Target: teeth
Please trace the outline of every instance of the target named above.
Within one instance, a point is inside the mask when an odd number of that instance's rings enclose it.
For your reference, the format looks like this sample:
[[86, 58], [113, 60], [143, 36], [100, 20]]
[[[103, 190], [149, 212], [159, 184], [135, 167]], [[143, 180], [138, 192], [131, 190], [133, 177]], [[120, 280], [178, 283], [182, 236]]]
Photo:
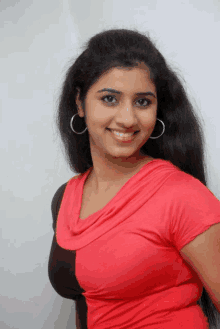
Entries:
[[116, 131], [114, 131], [112, 130], [113, 133], [118, 136], [125, 137], [130, 137], [135, 133], [120, 133]]

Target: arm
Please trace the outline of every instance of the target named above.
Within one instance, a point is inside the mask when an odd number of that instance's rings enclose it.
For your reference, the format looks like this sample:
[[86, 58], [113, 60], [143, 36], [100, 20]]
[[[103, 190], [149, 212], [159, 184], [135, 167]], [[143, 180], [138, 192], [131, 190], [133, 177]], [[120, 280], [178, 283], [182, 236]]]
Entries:
[[196, 237], [196, 238], [181, 249], [180, 253], [183, 258], [193, 269], [198, 275], [205, 288], [209, 294], [212, 301], [219, 313], [220, 313], [220, 223], [217, 223], [201, 234]]
[[[57, 244], [55, 235], [54, 233], [49, 260], [49, 276], [51, 283], [54, 288], [62, 297], [72, 299], [75, 301], [76, 317], [76, 329], [87, 329], [87, 307], [85, 297], [69, 287], [74, 287], [73, 282], [75, 275], [75, 251], [65, 250], [63, 249]], [[52, 214], [53, 218], [53, 229], [55, 233], [56, 228], [56, 224], [59, 210], [63, 196], [65, 190], [66, 184], [63, 184], [56, 192], [52, 200], [51, 207]], [[74, 260], [72, 264], [69, 263], [71, 259]], [[75, 283], [75, 287], [77, 287], [78, 283], [79, 282]], [[80, 285], [77, 291], [81, 290]], [[60, 277], [54, 278], [55, 275]], [[66, 269], [62, 266], [65, 265]], [[65, 273], [63, 272], [68, 271]]]

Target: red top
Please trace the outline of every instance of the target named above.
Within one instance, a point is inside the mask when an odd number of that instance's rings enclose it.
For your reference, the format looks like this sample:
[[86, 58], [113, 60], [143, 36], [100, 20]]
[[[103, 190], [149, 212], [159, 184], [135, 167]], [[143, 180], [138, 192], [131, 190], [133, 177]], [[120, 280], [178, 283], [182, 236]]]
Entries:
[[141, 167], [139, 172], [130, 178], [108, 204], [100, 210], [83, 220], [79, 218], [84, 183], [91, 169], [70, 179], [66, 187], [58, 216], [56, 232], [57, 243], [62, 249], [76, 250], [75, 275], [80, 285], [84, 290], [88, 310], [87, 323], [89, 329], [141, 329], [145, 328], [158, 329], [185, 328], [189, 329], [200, 328], [209, 328], [208, 321], [197, 302], [201, 298], [203, 286], [199, 278], [184, 261], [179, 252], [184, 246], [212, 225], [220, 222], [220, 201], [199, 180], [175, 167], [171, 162], [159, 159], [155, 159]]

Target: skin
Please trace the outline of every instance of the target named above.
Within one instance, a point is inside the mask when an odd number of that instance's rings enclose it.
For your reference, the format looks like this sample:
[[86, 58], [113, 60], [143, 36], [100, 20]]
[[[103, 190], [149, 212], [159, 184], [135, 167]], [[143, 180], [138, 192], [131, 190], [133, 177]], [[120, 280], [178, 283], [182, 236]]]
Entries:
[[[138, 64], [138, 66], [129, 70], [124, 68], [112, 68], [100, 77], [91, 87], [88, 91], [85, 102], [85, 113], [79, 98], [79, 92], [75, 100], [78, 107], [78, 113], [80, 117], [85, 117], [85, 121], [88, 129], [90, 146], [93, 163], [93, 168], [88, 178], [93, 182], [93, 186], [96, 193], [102, 192], [138, 172], [143, 165], [154, 158], [141, 154], [140, 148], [144, 145], [151, 135], [155, 127], [157, 115], [157, 97], [156, 88], [150, 77], [150, 73], [147, 67], [143, 64]], [[139, 132], [132, 143], [121, 143], [116, 141], [112, 135], [106, 128], [118, 129], [125, 131], [129, 129]], [[118, 90], [121, 94], [106, 92], [97, 93], [104, 88], [110, 88]], [[152, 92], [154, 96], [137, 95], [136, 93], [143, 93], [145, 92]]]

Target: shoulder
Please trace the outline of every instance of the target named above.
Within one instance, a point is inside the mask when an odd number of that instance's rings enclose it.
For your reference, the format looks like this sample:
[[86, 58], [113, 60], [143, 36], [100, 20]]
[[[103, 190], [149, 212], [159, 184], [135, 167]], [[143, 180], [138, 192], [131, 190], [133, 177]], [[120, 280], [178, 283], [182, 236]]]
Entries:
[[209, 188], [198, 179], [191, 175], [184, 172], [185, 171], [178, 170], [172, 174], [166, 182], [166, 183], [171, 191], [174, 192], [177, 198], [181, 196], [189, 197], [190, 195], [194, 195], [194, 193], [201, 193], [210, 194], [214, 195]]
[[68, 183], [71, 183], [71, 181], [76, 179], [82, 174], [78, 174], [73, 177], [68, 181], [60, 186], [58, 188], [53, 196], [51, 204], [51, 208], [53, 220], [53, 228], [56, 222], [57, 218], [61, 203], [64, 193], [65, 190]]
[[52, 205], [57, 204], [57, 202], [61, 199], [62, 199], [65, 189], [68, 183], [72, 181], [73, 180], [77, 179], [81, 174], [77, 175], [68, 180], [68, 181], [60, 186], [56, 191], [52, 199], [52, 204], [54, 204]]
[[68, 182], [67, 182], [63, 184], [56, 190], [56, 191], [52, 199], [51, 205], [51, 209], [53, 220], [53, 229], [55, 229], [56, 222], [60, 206], [65, 189]]
[[166, 206], [170, 205], [172, 210], [175, 215], [180, 214], [178, 215], [188, 214], [189, 216], [193, 214], [202, 215], [209, 213], [209, 217], [213, 212], [213, 215], [220, 211], [220, 203], [218, 199], [210, 189], [198, 179], [184, 172], [179, 171], [171, 175], [166, 181], [163, 187], [161, 192], [163, 197], [164, 202]]
[[65, 182], [67, 183], [62, 184], [56, 191], [52, 199], [52, 205], [54, 205], [58, 202], [60, 198], [62, 198], [64, 191], [68, 182]]

